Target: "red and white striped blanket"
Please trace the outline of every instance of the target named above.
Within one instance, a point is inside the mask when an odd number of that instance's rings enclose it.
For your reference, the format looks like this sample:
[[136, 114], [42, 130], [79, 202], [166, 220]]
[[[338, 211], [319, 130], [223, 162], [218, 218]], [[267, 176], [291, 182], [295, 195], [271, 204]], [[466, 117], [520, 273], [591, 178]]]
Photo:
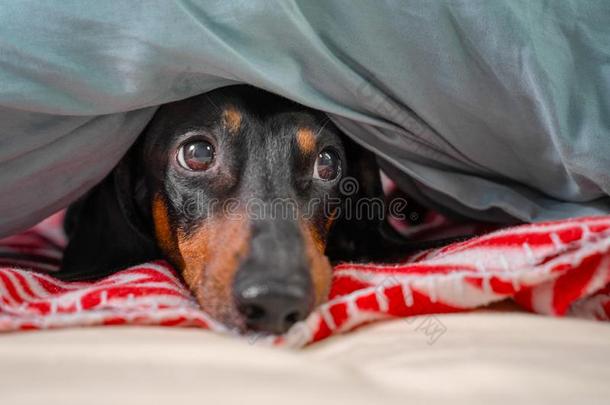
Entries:
[[[298, 347], [353, 329], [363, 324], [391, 317], [403, 317], [470, 310], [509, 298], [528, 310], [545, 315], [562, 316], [566, 315], [606, 321], [610, 318], [610, 215], [520, 226], [498, 231], [438, 249], [418, 253], [395, 265], [358, 264], [341, 264], [335, 267], [330, 300], [282, 337], [245, 337], [256, 342]], [[57, 269], [65, 242], [60, 227], [61, 215], [56, 215], [24, 233], [0, 241], [0, 332], [95, 325], [157, 325], [207, 328], [221, 332], [232, 333], [203, 312], [169, 265], [163, 262], [147, 263], [127, 269], [105, 279], [91, 283], [63, 283], [48, 275], [27, 270], [53, 271]], [[433, 340], [442, 334], [444, 325], [427, 316], [419, 326]]]

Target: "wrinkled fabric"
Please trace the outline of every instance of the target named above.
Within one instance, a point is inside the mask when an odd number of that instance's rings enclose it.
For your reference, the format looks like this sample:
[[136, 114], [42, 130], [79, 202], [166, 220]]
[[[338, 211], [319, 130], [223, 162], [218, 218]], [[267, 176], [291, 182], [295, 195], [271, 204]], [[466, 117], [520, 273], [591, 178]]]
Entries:
[[[238, 336], [263, 345], [299, 348], [390, 318], [400, 317], [409, 322], [420, 316], [478, 310], [510, 299], [515, 307], [550, 316], [570, 316], [606, 322], [610, 320], [610, 215], [509, 227], [461, 242], [408, 254], [398, 263], [340, 263], [334, 266], [328, 299], [282, 335], [263, 335], [254, 331], [240, 335], [231, 327], [220, 322], [204, 311], [174, 268], [165, 261], [142, 263], [114, 272], [110, 276], [91, 282], [64, 282], [52, 276], [58, 270], [66, 240], [60, 229], [63, 213], [59, 213], [23, 233], [0, 240], [0, 300], [0, 334], [22, 330], [111, 325], [151, 325], [175, 327], [195, 327]], [[427, 332], [432, 344], [448, 330], [440, 327]]]
[[503, 222], [534, 221], [610, 213], [610, 110], [610, 3], [604, 0], [514, 0], [510, 1], [338, 0], [319, 2], [287, 0], [202, 1], [132, 0], [128, 2], [67, 0], [49, 3], [24, 0], [1, 5], [0, 15], [0, 236], [25, 228], [72, 202], [107, 174], [142, 131], [158, 105], [236, 83], [249, 83], [328, 112], [342, 130], [379, 155], [383, 166], [407, 192], [435, 208], [479, 219]]

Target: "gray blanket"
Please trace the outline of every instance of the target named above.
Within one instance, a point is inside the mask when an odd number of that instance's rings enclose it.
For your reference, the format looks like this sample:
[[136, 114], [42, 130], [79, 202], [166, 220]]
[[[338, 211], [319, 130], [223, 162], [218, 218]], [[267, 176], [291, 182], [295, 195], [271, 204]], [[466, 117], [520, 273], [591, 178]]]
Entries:
[[57, 3], [25, 0], [3, 3], [0, 14], [0, 236], [25, 228], [73, 201], [106, 175], [130, 146], [160, 104], [234, 83], [249, 83], [330, 113], [334, 120], [347, 134], [378, 153], [384, 166], [409, 193], [431, 206], [471, 217], [495, 221], [530, 221], [610, 213], [610, 3], [606, 0], [384, 0], [291, 0], [189, 1], [147, 0], [111, 1], [63, 0]]

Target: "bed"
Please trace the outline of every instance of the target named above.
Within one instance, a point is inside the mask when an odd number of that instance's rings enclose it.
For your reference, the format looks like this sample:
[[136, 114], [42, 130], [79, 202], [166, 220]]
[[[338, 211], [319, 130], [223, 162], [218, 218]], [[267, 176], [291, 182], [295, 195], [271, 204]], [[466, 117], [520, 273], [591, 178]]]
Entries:
[[432, 344], [414, 321], [395, 320], [364, 327], [347, 335], [332, 338], [298, 351], [264, 347], [245, 341], [198, 329], [174, 329], [154, 327], [105, 327], [0, 335], [0, 402], [15, 404], [45, 403], [49, 405], [127, 403], [138, 404], [189, 403], [235, 403], [266, 404], [286, 401], [295, 404], [375, 403], [380, 404], [464, 404], [479, 403], [502, 404], [526, 403], [549, 404], [605, 404], [610, 394], [610, 328], [604, 324], [579, 320], [547, 318], [503, 308], [464, 314], [438, 315], [438, 320], [446, 326], [447, 332]]

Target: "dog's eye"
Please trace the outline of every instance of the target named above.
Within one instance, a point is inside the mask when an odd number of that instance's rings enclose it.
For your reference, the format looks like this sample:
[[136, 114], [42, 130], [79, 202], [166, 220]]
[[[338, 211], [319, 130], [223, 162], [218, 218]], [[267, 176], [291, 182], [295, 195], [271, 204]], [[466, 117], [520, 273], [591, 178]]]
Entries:
[[208, 169], [213, 162], [215, 154], [214, 146], [210, 143], [202, 140], [190, 142], [181, 146], [178, 152], [177, 157], [178, 162], [184, 169], [195, 171], [203, 171]]
[[314, 167], [313, 178], [325, 181], [329, 181], [333, 180], [337, 178], [340, 172], [340, 160], [338, 154], [333, 149], [328, 148], [321, 151], [318, 156], [315, 163]]

